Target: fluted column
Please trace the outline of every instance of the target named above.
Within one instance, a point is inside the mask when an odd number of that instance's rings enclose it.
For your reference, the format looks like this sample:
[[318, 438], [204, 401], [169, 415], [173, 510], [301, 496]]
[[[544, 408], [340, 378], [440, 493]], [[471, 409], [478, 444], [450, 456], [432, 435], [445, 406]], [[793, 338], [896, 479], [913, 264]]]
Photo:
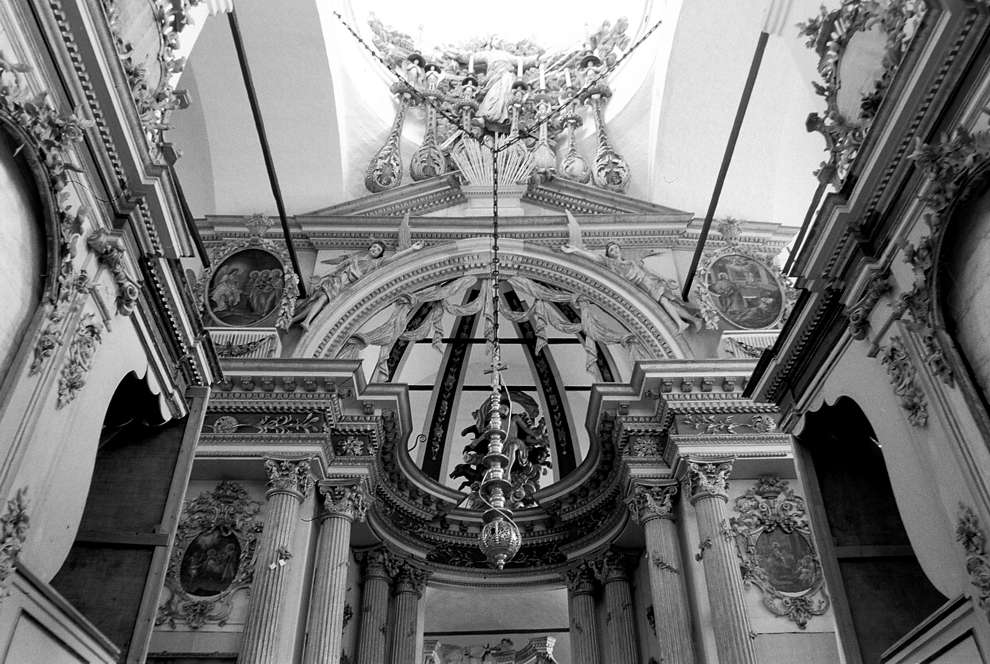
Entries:
[[691, 503], [695, 506], [700, 539], [699, 554], [703, 561], [712, 615], [714, 632], [720, 664], [757, 664], [756, 652], [744, 599], [743, 585], [735, 542], [728, 524], [726, 511], [728, 480], [732, 467], [732, 459], [706, 460], [687, 459]]
[[585, 563], [578, 567], [567, 572], [566, 577], [568, 588], [570, 635], [572, 647], [572, 657], [574, 664], [600, 664], [601, 660], [598, 636], [595, 603], [594, 599], [595, 581], [593, 569]]
[[279, 636], [279, 614], [284, 600], [285, 566], [292, 556], [290, 549], [298, 517], [299, 506], [312, 486], [309, 460], [264, 459], [265, 467], [268, 476], [267, 511], [258, 549], [249, 609], [238, 660], [239, 664], [276, 664], [280, 662], [278, 650]]
[[673, 502], [678, 490], [677, 485], [653, 485], [646, 483], [633, 483], [627, 501], [634, 520], [643, 526], [656, 627], [656, 634], [660, 648], [660, 661], [666, 664], [695, 664], [696, 660], [687, 594], [683, 572], [683, 566], [673, 512]]
[[394, 593], [395, 609], [391, 635], [391, 664], [419, 664], [420, 654], [417, 649], [419, 603], [425, 586], [427, 576], [425, 572], [405, 562], [399, 562], [395, 567]]
[[628, 561], [623, 554], [615, 550], [610, 550], [600, 560], [596, 561], [596, 568], [604, 589], [604, 600], [606, 612], [605, 625], [607, 661], [611, 664], [638, 664], [639, 658], [634, 624], [635, 616], [628, 570]]
[[363, 554], [363, 585], [360, 624], [359, 641], [356, 657], [356, 664], [381, 664], [385, 662], [389, 596], [389, 577], [386, 566], [387, 555], [384, 549], [378, 548]]
[[341, 649], [343, 622], [343, 608], [345, 600], [349, 559], [349, 547], [351, 524], [354, 520], [363, 520], [368, 506], [367, 490], [363, 479], [348, 478], [342, 480], [332, 479], [321, 482], [319, 486], [324, 505], [318, 538], [314, 575], [307, 624], [307, 638], [303, 656], [303, 664], [339, 664]]

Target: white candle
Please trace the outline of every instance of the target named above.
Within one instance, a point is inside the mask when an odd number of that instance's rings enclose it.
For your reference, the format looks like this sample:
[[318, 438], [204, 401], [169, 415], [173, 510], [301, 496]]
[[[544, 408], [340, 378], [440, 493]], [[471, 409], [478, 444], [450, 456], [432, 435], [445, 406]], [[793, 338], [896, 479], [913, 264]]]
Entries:
[[540, 89], [546, 89], [545, 66], [542, 62], [539, 66], [539, 85]]
[[572, 87], [572, 82], [570, 74], [569, 69], [565, 69], [564, 72], [566, 86], [569, 88]]
[[474, 55], [473, 53], [469, 56], [468, 67], [468, 73], [473, 75], [474, 71]]
[[518, 60], [517, 75], [520, 79], [523, 75], [523, 60], [521, 57]]

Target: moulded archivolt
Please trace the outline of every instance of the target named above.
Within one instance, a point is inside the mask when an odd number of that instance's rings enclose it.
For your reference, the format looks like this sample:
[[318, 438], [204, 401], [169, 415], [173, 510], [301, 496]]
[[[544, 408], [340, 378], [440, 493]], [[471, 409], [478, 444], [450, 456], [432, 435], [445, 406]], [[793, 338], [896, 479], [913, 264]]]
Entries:
[[830, 602], [825, 592], [823, 571], [812, 537], [806, 511], [804, 499], [796, 495], [786, 481], [774, 476], [765, 476], [752, 488], [735, 500], [735, 511], [740, 515], [729, 520], [740, 556], [744, 583], [755, 586], [763, 592], [763, 605], [775, 615], [788, 618], [804, 630], [811, 617], [823, 615], [828, 609]]
[[252, 582], [257, 539], [262, 530], [262, 522], [255, 518], [261, 510], [260, 502], [249, 500], [246, 490], [237, 483], [222, 480], [213, 491], [204, 493], [186, 504], [178, 529], [166, 575], [165, 588], [168, 597], [159, 607], [155, 625], [167, 624], [174, 629], [180, 621], [197, 630], [209, 621], [224, 626], [230, 616], [233, 596], [238, 590], [248, 588]]

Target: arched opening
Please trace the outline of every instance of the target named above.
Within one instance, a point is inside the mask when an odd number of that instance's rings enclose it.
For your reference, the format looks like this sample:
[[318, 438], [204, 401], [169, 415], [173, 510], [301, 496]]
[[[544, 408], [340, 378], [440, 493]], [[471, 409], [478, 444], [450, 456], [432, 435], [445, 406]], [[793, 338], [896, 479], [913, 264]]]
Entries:
[[36, 181], [29, 165], [29, 153], [15, 136], [0, 128], [0, 246], [4, 246], [4, 313], [0, 318], [0, 381], [5, 377], [22, 342], [26, 331], [41, 300], [46, 278], [45, 233], [44, 210]]
[[163, 420], [158, 396], [152, 393], [146, 382], [130, 372], [118, 385], [104, 417], [92, 479], [79, 529], [65, 562], [50, 584], [125, 653], [128, 661], [139, 661], [146, 649], [152, 625], [138, 618], [155, 615], [168, 551], [188, 477], [196, 438], [194, 430], [187, 435], [186, 418]]
[[796, 439], [827, 580], [836, 608], [836, 620], [847, 663], [878, 663], [882, 653], [946, 601], [926, 577], [911, 546], [895, 501], [879, 441], [863, 411], [851, 398], [841, 397], [832, 405], [808, 414], [804, 429]]

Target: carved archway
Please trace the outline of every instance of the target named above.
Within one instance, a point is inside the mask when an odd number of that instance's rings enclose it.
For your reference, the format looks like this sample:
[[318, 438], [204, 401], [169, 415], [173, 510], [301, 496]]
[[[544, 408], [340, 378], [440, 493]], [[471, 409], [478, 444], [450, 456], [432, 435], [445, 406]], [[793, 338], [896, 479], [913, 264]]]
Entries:
[[[348, 340], [370, 318], [402, 296], [451, 279], [471, 275], [488, 276], [490, 256], [490, 240], [486, 236], [428, 248], [401, 259], [387, 268], [368, 274], [344, 292], [339, 301], [326, 309], [316, 318], [309, 333], [300, 342], [292, 356], [335, 358]], [[675, 332], [677, 326], [667, 313], [643, 291], [633, 284], [593, 263], [516, 240], [503, 240], [500, 246], [501, 272], [507, 276], [521, 276], [546, 283], [586, 298], [607, 312], [636, 338], [648, 359], [682, 359], [691, 356], [685, 340]]]

